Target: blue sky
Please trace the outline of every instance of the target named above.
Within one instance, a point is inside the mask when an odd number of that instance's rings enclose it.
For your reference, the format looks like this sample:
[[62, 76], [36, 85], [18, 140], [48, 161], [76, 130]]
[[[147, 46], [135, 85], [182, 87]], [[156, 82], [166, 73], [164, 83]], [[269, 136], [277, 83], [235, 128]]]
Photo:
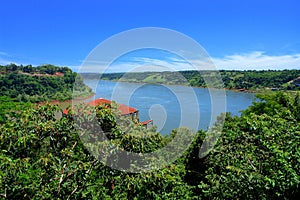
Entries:
[[[93, 1], [87, 0], [70, 1], [46, 0], [12, 0], [1, 2], [0, 23], [0, 64], [14, 63], [39, 65], [48, 63], [58, 65], [69, 66], [77, 70], [89, 53], [100, 43], [113, 35], [130, 29], [144, 27], [161, 27], [175, 30], [187, 35], [202, 45], [211, 57], [218, 69], [300, 69], [300, 3], [296, 0], [270, 0], [266, 1], [262, 0], [241, 1], [235, 0], [212, 0], [208, 1], [194, 0], [187, 1], [165, 0], [138, 1], [134, 0], [122, 1], [111, 0], [107, 1], [97, 0]], [[146, 54], [140, 55], [139, 61], [144, 60], [156, 64], [171, 63], [172, 59], [160, 57], [155, 58]], [[133, 64], [136, 58], [127, 58], [122, 61], [122, 67], [126, 67], [126, 59], [129, 64]]]

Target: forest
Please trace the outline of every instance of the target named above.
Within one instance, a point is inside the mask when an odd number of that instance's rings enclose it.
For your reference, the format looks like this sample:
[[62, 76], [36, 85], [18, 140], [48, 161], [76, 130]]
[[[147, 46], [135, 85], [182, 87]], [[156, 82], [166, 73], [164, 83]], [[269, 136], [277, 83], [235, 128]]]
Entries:
[[[211, 132], [200, 130], [196, 133], [181, 127], [164, 136], [152, 129], [147, 129], [120, 115], [115, 104], [90, 107], [84, 103], [72, 107], [66, 116], [58, 118], [54, 114], [62, 111], [59, 105], [46, 104], [35, 106], [31, 103], [41, 99], [26, 99], [27, 95], [37, 96], [44, 93], [43, 86], [54, 92], [46, 94], [42, 100], [58, 98], [57, 92], [70, 92], [73, 88], [74, 79], [76, 74], [69, 69], [52, 66], [43, 66], [37, 67], [9, 65], [1, 67], [1, 116], [5, 116], [0, 122], [0, 199], [295, 199], [300, 196], [300, 91], [271, 91], [258, 94], [252, 105], [242, 112], [241, 116], [233, 116], [229, 113], [225, 113], [219, 118], [226, 117], [223, 127], [217, 121]], [[138, 162], [131, 157], [131, 153], [136, 153], [137, 158], [167, 146], [172, 150], [171, 154], [161, 154], [155, 159], [148, 159]], [[204, 141], [210, 142], [218, 132], [220, 136], [213, 147], [203, 158], [199, 153]], [[265, 72], [272, 74], [290, 73], [290, 78], [284, 77], [280, 84], [283, 85], [299, 76], [299, 70], [293, 71]], [[194, 138], [191, 144], [186, 148], [171, 142], [175, 140], [185, 141]], [[184, 150], [183, 154], [173, 162], [169, 162], [169, 157]], [[79, 82], [83, 92], [87, 91], [84, 84]], [[15, 95], [11, 95], [11, 91], [18, 91]], [[115, 149], [111, 148], [111, 144], [116, 145]], [[33, 82], [37, 83], [33, 90]], [[164, 166], [159, 169], [154, 166]], [[153, 170], [146, 171], [152, 166]], [[134, 171], [143, 171], [135, 174]], [[107, 156], [106, 151], [111, 152]], [[117, 150], [123, 153], [118, 154]]]
[[[268, 89], [271, 90], [300, 90], [300, 70], [263, 70], [259, 71], [249, 70], [245, 71], [231, 70], [220, 70], [219, 72], [213, 71], [187, 71], [171, 72], [167, 71], [163, 72], [149, 72], [115, 73], [107, 73], [101, 74], [85, 73], [81, 74], [87, 79], [100, 78], [104, 80], [132, 82], [149, 83], [164, 84], [187, 85], [198, 87], [212, 87], [232, 89], [241, 90], [256, 91]], [[219, 77], [222, 79], [223, 83], [222, 85], [215, 79]], [[210, 81], [210, 85], [206, 84]]]
[[[10, 98], [14, 101], [23, 102], [35, 102], [55, 100], [59, 100], [61, 101], [70, 99], [75, 96], [87, 96], [92, 93], [91, 89], [86, 86], [81, 78], [77, 73], [66, 67], [59, 67], [52, 65], [45, 65], [34, 67], [30, 65], [24, 66], [22, 65], [18, 66], [14, 64], [4, 66], [0, 66], [0, 93], [1, 97], [5, 97]], [[81, 92], [78, 94], [73, 94], [73, 87], [75, 87], [75, 90]]]
[[[87, 127], [82, 131], [82, 126], [89, 123], [90, 117], [82, 116], [78, 120], [82, 123], [75, 123], [71, 115], [58, 119], [54, 118], [54, 114], [59, 108], [54, 105], [46, 105], [35, 108], [26, 109], [14, 114], [8, 113], [9, 119], [0, 125], [0, 194], [3, 199], [137, 199], [145, 198], [150, 199], [294, 199], [299, 196], [300, 178], [300, 157], [299, 153], [300, 129], [300, 104], [299, 93], [292, 95], [280, 92], [259, 96], [260, 101], [255, 102], [239, 117], [226, 114], [226, 120], [221, 135], [212, 151], [205, 158], [199, 158], [199, 150], [207, 133], [200, 130], [196, 135], [187, 129], [181, 128], [175, 129], [168, 136], [163, 136], [152, 129], [146, 129], [132, 124], [116, 125], [116, 120], [121, 117], [111, 112], [110, 108], [104, 106], [96, 108], [96, 114], [99, 124], [104, 130]], [[102, 151], [109, 146], [103, 137], [109, 138], [109, 142], [116, 144], [125, 153], [120, 156], [113, 154], [107, 162], [133, 169], [137, 167], [129, 158], [127, 154], [131, 152], [142, 153], [152, 152], [167, 145], [178, 133], [183, 141], [189, 137], [195, 137], [194, 141], [180, 158], [160, 169], [142, 173], [130, 173], [111, 168], [100, 159], [90, 153], [89, 148], [97, 147], [96, 151], [101, 155]], [[141, 166], [156, 164], [156, 160], [149, 160]], [[176, 153], [178, 146], [172, 146]]]

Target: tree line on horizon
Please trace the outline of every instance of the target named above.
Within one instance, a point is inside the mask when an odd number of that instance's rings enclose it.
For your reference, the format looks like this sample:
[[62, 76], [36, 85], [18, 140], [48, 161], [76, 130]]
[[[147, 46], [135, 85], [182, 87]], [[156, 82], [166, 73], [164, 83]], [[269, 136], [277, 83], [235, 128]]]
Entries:
[[[214, 71], [210, 70], [202, 71], [184, 71], [172, 72], [168, 71], [160, 72], [140, 72], [118, 73], [106, 73], [102, 74], [92, 73], [82, 73], [82, 76], [86, 79], [98, 79], [116, 81], [144, 83], [164, 84], [187, 85], [197, 87], [212, 87], [232, 89], [242, 89], [256, 91], [264, 89], [283, 90], [300, 90], [300, 70], [294, 69], [296, 70], [263, 70], [259, 71], [253, 70], [247, 70], [243, 71], [237, 70], [226, 70]], [[219, 77], [223, 81], [222, 85], [219, 79]], [[207, 85], [208, 80], [210, 85]]]
[[[200, 130], [196, 133], [181, 127], [164, 136], [152, 129], [146, 129], [121, 116], [119, 112], [112, 112], [114, 105], [91, 107], [85, 104], [78, 105], [64, 117], [60, 118], [55, 117], [55, 113], [63, 111], [56, 105], [48, 105], [32, 106], [36, 99], [28, 100], [17, 97], [21, 94], [32, 91], [32, 82], [36, 82], [36, 93], [44, 94], [42, 89], [38, 89], [41, 80], [45, 80], [53, 94], [45, 93], [47, 99], [57, 98], [56, 93], [72, 89], [76, 74], [69, 69], [52, 66], [32, 67], [10, 65], [0, 67], [1, 95], [0, 101], [0, 199], [165, 199], [296, 199], [300, 194], [300, 148], [300, 91], [291, 92], [279, 91], [259, 94], [251, 106], [242, 112], [241, 116], [233, 116], [229, 113], [224, 113], [225, 121], [223, 127], [216, 123], [211, 132]], [[194, 140], [182, 156], [172, 163], [165, 162], [172, 155], [163, 155], [153, 160], [149, 159], [137, 164], [129, 155], [132, 151], [138, 156], [158, 150], [170, 144], [171, 154], [180, 153], [182, 146], [170, 143], [177, 136], [183, 142], [193, 136]], [[199, 157], [199, 151], [206, 137], [209, 142], [217, 131], [221, 133], [213, 149], [204, 157]], [[127, 173], [125, 169], [137, 169], [157, 165], [157, 160], [166, 165], [162, 168], [144, 173]], [[283, 71], [267, 72], [273, 78], [283, 74], [293, 74], [283, 80], [289, 82], [299, 75], [299, 71]], [[155, 80], [159, 82], [171, 78], [168, 73], [161, 77], [155, 74], [143, 77], [148, 81]], [[86, 92], [86, 87], [80, 77], [78, 88]], [[110, 149], [110, 142], [123, 152], [120, 156], [114, 149]], [[122, 166], [124, 171], [111, 168], [104, 162], [109, 162], [111, 166]], [[193, 77], [195, 72], [187, 72], [186, 77]], [[229, 74], [238, 79], [242, 74]], [[17, 91], [17, 96], [11, 96], [10, 91]], [[59, 88], [58, 82], [68, 88]], [[105, 153], [108, 149], [111, 155], [107, 157]], [[55, 76], [56, 71], [64, 75]], [[214, 72], [207, 72], [207, 76], [211, 76]], [[79, 112], [86, 108], [89, 112]], [[95, 118], [91, 117], [91, 113], [95, 113]], [[183, 77], [177, 73], [178, 78]]]

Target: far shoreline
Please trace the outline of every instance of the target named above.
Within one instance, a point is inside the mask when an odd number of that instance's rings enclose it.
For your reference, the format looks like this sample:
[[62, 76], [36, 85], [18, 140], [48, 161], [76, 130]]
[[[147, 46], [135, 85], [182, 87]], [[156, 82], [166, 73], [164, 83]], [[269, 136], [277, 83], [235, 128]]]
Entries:
[[[129, 81], [115, 80], [101, 79], [99, 80], [105, 81], [117, 82], [130, 83], [148, 84], [159, 85], [163, 85], [178, 86], [182, 86], [198, 88], [218, 89], [223, 89], [227, 91], [232, 91], [244, 93], [258, 93], [262, 92], [260, 90], [264, 91], [269, 89], [265, 88], [258, 90], [250, 90], [243, 88], [238, 89], [236, 88], [219, 88], [213, 87], [197, 86], [193, 86], [181, 84], [177, 84], [159, 83], [144, 82], [134, 81]], [[86, 80], [97, 80], [99, 79], [83, 79]]]

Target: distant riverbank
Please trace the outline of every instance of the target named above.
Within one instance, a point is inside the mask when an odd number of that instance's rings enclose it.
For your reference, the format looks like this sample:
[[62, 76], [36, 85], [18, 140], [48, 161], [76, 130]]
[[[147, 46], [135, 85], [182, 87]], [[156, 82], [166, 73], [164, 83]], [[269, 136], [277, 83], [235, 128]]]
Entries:
[[[182, 126], [186, 126], [196, 130], [200, 129], [205, 130], [209, 127], [212, 116], [212, 103], [210, 91], [206, 88], [181, 86], [182, 85], [170, 85], [152, 84], [138, 83], [118, 82], [92, 79], [94, 80], [84, 79], [84, 83], [96, 92], [95, 98], [104, 98], [115, 101], [119, 103], [131, 106], [139, 110], [139, 114], [140, 122], [149, 119], [153, 119], [154, 125], [158, 126], [158, 131], [164, 134], [168, 134], [175, 128]], [[252, 102], [254, 98], [254, 93], [238, 92], [231, 90], [226, 90], [226, 111], [230, 112], [234, 115], [240, 115], [240, 111], [246, 109]], [[215, 90], [216, 95], [222, 95], [225, 90]], [[181, 121], [187, 113], [188, 119], [181, 123]], [[222, 113], [214, 113], [215, 116]], [[219, 102], [220, 98], [217, 103], [218, 104], [223, 102]]]
[[259, 71], [251, 70], [244, 71], [232, 70], [226, 70], [214, 71], [210, 70], [202, 71], [175, 71], [153, 72], [140, 72], [118, 73], [106, 73], [102, 74], [96, 73], [80, 73], [84, 79], [104, 80], [122, 82], [154, 84], [177, 85], [182, 85], [195, 87], [206, 88], [209, 80], [209, 86], [213, 88], [226, 88], [226, 90], [232, 90], [242, 92], [260, 92], [274, 90], [300, 90], [300, 70], [294, 70], [263, 70]]
[[[207, 89], [210, 87], [202, 86], [192, 86], [188, 84], [181, 84], [163, 83], [155, 83], [139, 81], [124, 80], [120, 79], [119, 80], [115, 79], [111, 80], [107, 79], [100, 79], [103, 81], [120, 82], [129, 83], [146, 84], [153, 84], [162, 85], [179, 86], [184, 86], [188, 87], [201, 88]], [[212, 87], [212, 89], [224, 89], [230, 91], [240, 92], [249, 93], [260, 93], [265, 91], [266, 90], [271, 90], [271, 88], [267, 88], [263, 90], [261, 89], [253, 90], [242, 88], [217, 88]], [[95, 79], [90, 79], [93, 80], [97, 80]]]

